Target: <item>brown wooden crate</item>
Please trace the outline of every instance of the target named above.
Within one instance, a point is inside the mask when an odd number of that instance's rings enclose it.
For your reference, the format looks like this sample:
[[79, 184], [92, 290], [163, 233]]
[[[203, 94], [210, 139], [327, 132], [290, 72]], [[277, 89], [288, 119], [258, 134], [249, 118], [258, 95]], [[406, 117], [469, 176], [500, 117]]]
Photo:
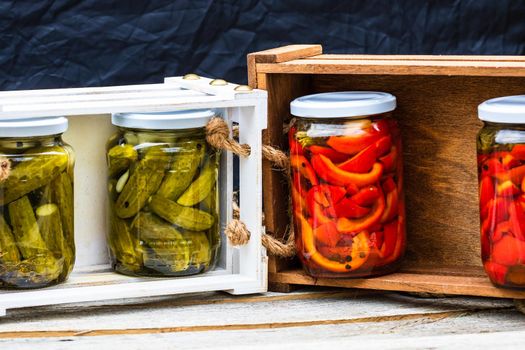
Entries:
[[[298, 270], [295, 260], [279, 260], [270, 263], [270, 282], [285, 284], [316, 284], [392, 290], [525, 298], [525, 292], [503, 291], [492, 286], [481, 270], [475, 136], [482, 124], [477, 117], [477, 104], [493, 97], [525, 93], [525, 58], [514, 56], [412, 56], [318, 55], [318, 46], [309, 48], [302, 45], [299, 52], [293, 55], [293, 46], [286, 47], [287, 61], [272, 54], [272, 50], [264, 51], [264, 58], [258, 59], [256, 54], [252, 54], [251, 81], [268, 91], [268, 129], [265, 134], [265, 143], [286, 149], [286, 139], [282, 134], [282, 124], [290, 119], [289, 104], [295, 97], [311, 93], [350, 90], [373, 90], [389, 92], [398, 98], [398, 107], [394, 114], [399, 120], [403, 134], [408, 236], [407, 254], [401, 271], [397, 274], [365, 280], [311, 279]], [[272, 170], [270, 163], [263, 165], [263, 178], [266, 225], [269, 231], [281, 237], [289, 222], [287, 207], [287, 189], [282, 173]], [[458, 279], [457, 274], [467, 278]]]

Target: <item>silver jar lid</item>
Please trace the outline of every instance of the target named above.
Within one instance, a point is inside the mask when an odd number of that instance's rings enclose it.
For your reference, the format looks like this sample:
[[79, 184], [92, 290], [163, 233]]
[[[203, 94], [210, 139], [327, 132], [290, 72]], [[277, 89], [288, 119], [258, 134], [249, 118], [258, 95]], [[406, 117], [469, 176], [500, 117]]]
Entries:
[[112, 123], [117, 126], [128, 128], [163, 130], [188, 129], [193, 128], [199, 128], [204, 127], [215, 114], [214, 110], [204, 109], [198, 110], [186, 110], [166, 112], [138, 113], [117, 113], [112, 115]]
[[0, 120], [0, 137], [25, 137], [44, 136], [60, 134], [64, 133], [68, 127], [68, 120], [64, 117], [37, 117], [39, 118], [9, 119]]
[[291, 102], [290, 106], [292, 115], [300, 117], [321, 118], [345, 118], [379, 114], [391, 111], [396, 108], [396, 97], [388, 93], [367, 91], [349, 91], [345, 92], [335, 92], [314, 94], [300, 97]]
[[490, 122], [516, 124], [525, 124], [525, 95], [516, 95], [514, 96], [509, 96], [496, 98], [485, 101], [478, 106], [478, 116], [480, 120]]

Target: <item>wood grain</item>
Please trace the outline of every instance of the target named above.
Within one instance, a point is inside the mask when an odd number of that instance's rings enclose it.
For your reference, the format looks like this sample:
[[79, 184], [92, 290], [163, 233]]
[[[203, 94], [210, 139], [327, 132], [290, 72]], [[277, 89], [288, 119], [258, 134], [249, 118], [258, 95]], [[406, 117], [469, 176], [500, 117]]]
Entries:
[[521, 77], [525, 76], [525, 61], [456, 61], [436, 60], [432, 61], [428, 60], [370, 60], [364, 59], [360, 60], [306, 59], [300, 59], [282, 63], [258, 63], [256, 69], [259, 73], [317, 74], [352, 74], [375, 75], [379, 74], [400, 75], [439, 75], [476, 76], [490, 76]]
[[263, 89], [258, 83], [257, 69], [256, 65], [260, 63], [278, 63], [318, 55], [322, 53], [322, 49], [321, 45], [289, 45], [282, 47], [251, 53], [247, 56], [248, 78], [249, 85], [253, 88], [257, 87]]
[[372, 55], [350, 54], [324, 54], [308, 57], [309, 59], [322, 60], [356, 60], [381, 61], [385, 60], [394, 61], [408, 61], [407, 64], [411, 61], [452, 61], [475, 62], [479, 61], [502, 62], [525, 62], [525, 56], [501, 55], [482, 55], [484, 56], [476, 55]]

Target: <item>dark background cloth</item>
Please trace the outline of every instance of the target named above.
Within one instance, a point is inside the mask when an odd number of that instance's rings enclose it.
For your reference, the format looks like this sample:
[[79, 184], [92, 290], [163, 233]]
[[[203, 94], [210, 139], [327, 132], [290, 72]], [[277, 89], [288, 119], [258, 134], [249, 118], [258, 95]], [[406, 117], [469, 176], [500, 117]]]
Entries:
[[70, 87], [150, 83], [162, 82], [163, 77], [179, 75], [191, 72], [241, 83], [246, 82], [246, 55], [251, 52], [296, 43], [321, 43], [326, 53], [412, 54], [503, 54], [522, 55], [525, 49], [525, 1], [508, 0], [432, 1], [410, 0], [348, 0], [334, 1], [312, 0], [240, 0], [236, 1], [184, 0], [148, 0], [122, 1], [84, 0], [0, 0], [0, 90]]

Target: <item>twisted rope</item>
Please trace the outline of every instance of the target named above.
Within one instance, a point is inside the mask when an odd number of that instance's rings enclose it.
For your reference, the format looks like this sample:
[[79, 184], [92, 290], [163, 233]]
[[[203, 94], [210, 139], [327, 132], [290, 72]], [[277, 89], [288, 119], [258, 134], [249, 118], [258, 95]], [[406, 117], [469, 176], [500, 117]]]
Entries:
[[2, 182], [6, 180], [9, 177], [11, 169], [11, 162], [6, 158], [2, 158], [4, 157], [0, 158], [0, 182]]
[[[230, 131], [227, 124], [222, 118], [217, 117], [210, 120], [206, 127], [206, 136], [207, 142], [215, 148], [227, 150], [242, 157], [246, 157], [250, 155], [251, 150], [248, 145], [240, 144], [232, 138], [230, 138]], [[235, 199], [232, 203], [233, 211], [233, 218], [227, 225], [225, 229], [225, 233], [232, 245], [237, 246], [244, 245], [249, 241], [251, 234], [245, 224], [240, 219], [240, 209]], [[295, 255], [295, 250], [293, 225], [290, 225], [284, 242], [281, 241], [266, 233], [262, 233], [262, 245], [273, 255], [284, 257], [291, 257]], [[284, 171], [287, 179], [290, 180], [290, 164], [288, 156], [282, 151], [268, 145], [263, 145], [262, 152], [263, 157], [271, 162], [278, 169]], [[234, 137], [238, 137], [238, 127], [234, 127], [232, 133]]]

